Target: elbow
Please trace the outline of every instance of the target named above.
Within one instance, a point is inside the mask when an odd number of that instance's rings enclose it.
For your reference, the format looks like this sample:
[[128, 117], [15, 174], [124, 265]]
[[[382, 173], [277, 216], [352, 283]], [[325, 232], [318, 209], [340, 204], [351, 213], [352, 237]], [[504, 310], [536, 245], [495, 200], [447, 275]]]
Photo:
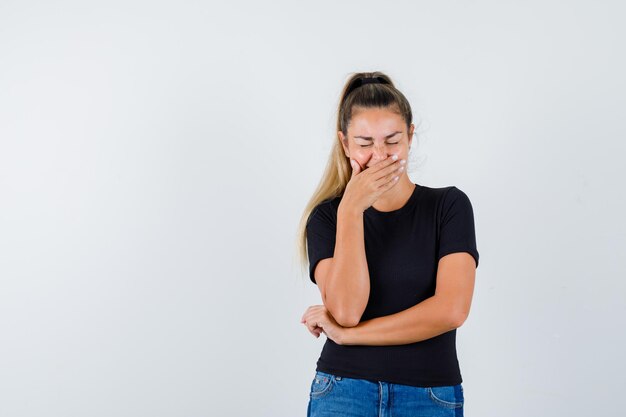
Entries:
[[336, 323], [342, 327], [354, 327], [358, 325], [361, 319], [361, 317], [364, 311], [364, 307], [357, 310], [358, 307], [353, 308], [349, 308], [341, 303], [337, 303], [337, 300], [332, 300], [335, 302], [328, 302], [329, 300], [325, 298], [324, 303], [325, 307]]
[[353, 327], [357, 326], [360, 321], [360, 315], [357, 315], [352, 312], [343, 311], [339, 311], [335, 314], [331, 314], [338, 325], [344, 327]]
[[466, 312], [457, 312], [453, 314], [452, 313], [450, 320], [450, 326], [454, 329], [461, 327], [467, 319], [468, 315]]
[[332, 318], [339, 326], [344, 327], [353, 327], [357, 326], [360, 321], [360, 316], [348, 311], [344, 311], [339, 308], [332, 306], [325, 302], [325, 306], [328, 312]]
[[342, 327], [347, 328], [352, 327], [356, 327], [359, 323], [359, 319], [351, 318], [346, 318], [348, 319], [336, 320], [338, 324]]

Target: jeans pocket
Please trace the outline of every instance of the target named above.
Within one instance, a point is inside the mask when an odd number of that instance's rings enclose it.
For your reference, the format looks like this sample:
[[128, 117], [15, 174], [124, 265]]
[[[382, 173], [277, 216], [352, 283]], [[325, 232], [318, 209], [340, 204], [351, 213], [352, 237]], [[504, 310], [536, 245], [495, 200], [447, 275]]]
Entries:
[[315, 376], [311, 384], [310, 393], [310, 397], [313, 399], [319, 399], [329, 394], [334, 384], [335, 380], [335, 376], [333, 375], [318, 371], [316, 371]]
[[438, 405], [447, 408], [457, 408], [463, 406], [464, 402], [463, 388], [461, 384], [449, 386], [428, 387], [427, 391], [432, 401]]

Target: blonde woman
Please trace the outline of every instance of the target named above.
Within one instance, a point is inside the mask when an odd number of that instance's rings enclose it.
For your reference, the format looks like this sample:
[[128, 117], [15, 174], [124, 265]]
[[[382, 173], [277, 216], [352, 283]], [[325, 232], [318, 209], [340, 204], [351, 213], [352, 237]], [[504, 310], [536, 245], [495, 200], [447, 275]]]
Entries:
[[456, 329], [462, 325], [469, 314], [478, 259], [472, 206], [467, 195], [455, 186], [435, 188], [413, 183], [407, 175], [407, 159], [414, 131], [410, 104], [388, 76], [380, 72], [352, 74], [344, 87], [338, 108], [337, 135], [323, 179], [304, 212], [300, 226], [300, 255], [308, 261], [309, 278], [319, 288], [323, 305], [309, 306], [300, 320], [316, 338], [323, 332], [326, 338], [310, 388], [307, 416], [463, 416], [464, 399], [461, 375], [456, 353]]

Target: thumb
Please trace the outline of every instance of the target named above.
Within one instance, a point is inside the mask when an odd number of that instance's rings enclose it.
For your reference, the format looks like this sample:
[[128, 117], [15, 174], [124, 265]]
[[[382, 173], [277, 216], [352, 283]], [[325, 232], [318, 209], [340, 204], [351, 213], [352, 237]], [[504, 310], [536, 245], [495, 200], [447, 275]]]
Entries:
[[352, 167], [352, 177], [361, 172], [361, 168], [359, 163], [352, 159], [350, 159], [350, 163]]

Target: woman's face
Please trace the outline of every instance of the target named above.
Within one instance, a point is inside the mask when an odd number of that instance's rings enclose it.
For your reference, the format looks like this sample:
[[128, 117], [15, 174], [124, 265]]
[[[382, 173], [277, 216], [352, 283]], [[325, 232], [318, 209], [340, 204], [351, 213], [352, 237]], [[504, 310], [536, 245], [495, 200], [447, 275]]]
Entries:
[[415, 125], [411, 124], [408, 133], [403, 117], [387, 108], [354, 108], [352, 117], [348, 127], [346, 138], [340, 130], [338, 134], [346, 156], [356, 160], [361, 166], [363, 170], [396, 153], [400, 159], [407, 159]]

